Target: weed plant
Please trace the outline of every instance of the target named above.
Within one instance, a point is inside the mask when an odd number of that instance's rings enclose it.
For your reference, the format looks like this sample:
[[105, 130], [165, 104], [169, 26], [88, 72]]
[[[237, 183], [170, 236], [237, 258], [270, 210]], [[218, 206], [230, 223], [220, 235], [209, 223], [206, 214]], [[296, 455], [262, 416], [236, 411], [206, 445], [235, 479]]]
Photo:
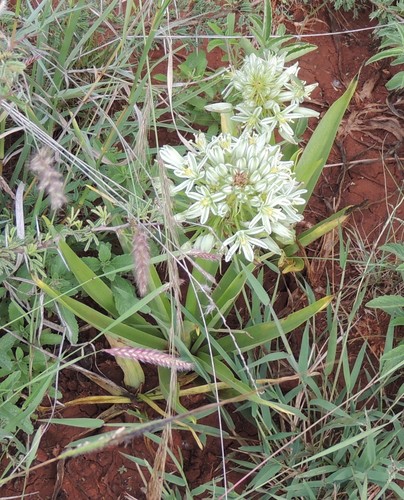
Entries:
[[[209, 69], [203, 48], [187, 53], [174, 67], [174, 59], [188, 44], [177, 45], [169, 38], [174, 2], [92, 1], [28, 2], [17, 0], [14, 13], [1, 1], [0, 120], [1, 211], [0, 286], [0, 438], [2, 453], [2, 484], [29, 473], [48, 425], [64, 421], [56, 412], [64, 398], [59, 383], [61, 369], [76, 369], [107, 390], [109, 404], [132, 403], [134, 396], [163, 417], [152, 421], [138, 410], [125, 410], [143, 424], [127, 425], [71, 445], [58, 459], [89, 453], [142, 434], [159, 446], [155, 464], [126, 455], [149, 475], [148, 498], [333, 498], [336, 494], [352, 498], [384, 498], [401, 493], [403, 441], [399, 378], [403, 347], [394, 340], [404, 318], [400, 283], [404, 254], [392, 228], [398, 220], [398, 205], [392, 212], [385, 244], [369, 249], [357, 238], [344, 240], [340, 224], [349, 215], [345, 210], [303, 233], [297, 242], [280, 243], [283, 263], [252, 248], [223, 268], [211, 249], [181, 247], [208, 223], [208, 218], [180, 228], [164, 162], [154, 161], [162, 146], [161, 137], [176, 135], [183, 144], [176, 147], [176, 158], [182, 158], [195, 132], [205, 126], [208, 141], [219, 133], [224, 113], [205, 113], [205, 106], [220, 98], [224, 72]], [[195, 489], [188, 482], [180, 455], [169, 447], [169, 432], [180, 429], [191, 433], [197, 445], [204, 447], [208, 435], [219, 438], [223, 468], [212, 481]], [[300, 272], [304, 259], [295, 253], [329, 231], [339, 231], [340, 251], [329, 263], [339, 267], [340, 283], [328, 279], [321, 299]], [[98, 330], [107, 342], [125, 375], [125, 387], [83, 369], [78, 363], [83, 357], [81, 332], [91, 324]], [[367, 341], [350, 356], [351, 337], [361, 313], [380, 314], [388, 314], [388, 329], [382, 358], [375, 359]], [[260, 47], [279, 52], [285, 42], [296, 59], [309, 48], [303, 44], [291, 44], [281, 27], [274, 42], [270, 4], [265, 2], [264, 17], [249, 15], [249, 27]], [[308, 194], [303, 201], [305, 205], [323, 165], [312, 175], [310, 149], [299, 158], [293, 140], [285, 150]], [[228, 402], [258, 429], [255, 442], [235, 443], [235, 453], [226, 457], [224, 441], [235, 436], [235, 424]], [[256, 53], [256, 46], [245, 40], [217, 38], [207, 48], [221, 47], [225, 60], [238, 69], [246, 54]], [[301, 304], [278, 320], [276, 305], [285, 279], [283, 271], [296, 271], [296, 287], [302, 299]], [[210, 20], [208, 27], [217, 35], [243, 32], [232, 11], [225, 20]], [[142, 391], [144, 360], [158, 365], [159, 385], [148, 392]], [[205, 393], [213, 402], [190, 412], [183, 406], [181, 396]], [[329, 119], [329, 145], [354, 89], [353, 83], [338, 110], [338, 118]], [[230, 485], [225, 472], [234, 467], [245, 476], [240, 485]], [[360, 269], [354, 298], [348, 296], [351, 267]], [[218, 428], [202, 425], [198, 418], [217, 411]], [[394, 287], [384, 294], [372, 284], [377, 275], [382, 284], [394, 277]], [[179, 469], [175, 475], [163, 472], [167, 454]], [[288, 334], [300, 326], [301, 340], [297, 350]], [[273, 276], [273, 290], [266, 290], [268, 272]], [[186, 376], [178, 375], [174, 368], [193, 369]], [[73, 424], [88, 427], [89, 423], [76, 418]], [[290, 139], [290, 131], [284, 127], [282, 139]], [[242, 301], [246, 314], [234, 305]], [[315, 314], [325, 308], [326, 318]], [[187, 26], [186, 18], [175, 27]], [[127, 389], [137, 387], [136, 396]]]

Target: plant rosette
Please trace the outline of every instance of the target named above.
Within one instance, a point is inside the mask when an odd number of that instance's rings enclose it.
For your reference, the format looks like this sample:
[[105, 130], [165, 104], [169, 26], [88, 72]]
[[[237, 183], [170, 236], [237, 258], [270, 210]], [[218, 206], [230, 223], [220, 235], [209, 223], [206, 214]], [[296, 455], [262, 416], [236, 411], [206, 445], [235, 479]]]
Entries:
[[[201, 225], [193, 238], [193, 247], [204, 252], [218, 251], [224, 253], [226, 261], [230, 261], [236, 252], [242, 253], [248, 261], [253, 261], [255, 248], [261, 248], [280, 256], [282, 247], [295, 241], [294, 225], [303, 219], [296, 207], [305, 203], [302, 197], [305, 191], [296, 180], [293, 171], [293, 161], [283, 161], [280, 146], [268, 144], [266, 133], [260, 135], [245, 133], [237, 138], [227, 134], [221, 134], [207, 142], [204, 134], [199, 134], [186, 155], [182, 157], [172, 146], [164, 146], [159, 153], [166, 168], [172, 171], [178, 182], [172, 189], [172, 195], [178, 198], [178, 211], [175, 218], [180, 222], [187, 223], [197, 222]], [[183, 211], [179, 210], [184, 203], [188, 207]]]

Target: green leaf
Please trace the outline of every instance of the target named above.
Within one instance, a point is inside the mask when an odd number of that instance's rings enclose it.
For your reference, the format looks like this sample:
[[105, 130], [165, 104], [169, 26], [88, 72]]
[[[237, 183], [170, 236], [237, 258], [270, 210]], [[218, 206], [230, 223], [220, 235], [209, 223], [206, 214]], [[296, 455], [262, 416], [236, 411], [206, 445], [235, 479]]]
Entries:
[[339, 226], [345, 221], [352, 211], [352, 206], [348, 206], [322, 221], [300, 234], [298, 238], [299, 245], [293, 244], [285, 247], [284, 251], [287, 256], [292, 256], [299, 250], [299, 246], [305, 247]]
[[234, 263], [233, 262], [223, 276], [212, 294], [212, 298], [219, 311], [220, 312], [213, 312], [207, 319], [207, 323], [210, 328], [214, 328], [217, 323], [221, 321], [221, 316], [225, 315], [230, 310], [241, 291], [247, 279], [247, 272], [251, 272], [256, 266], [252, 263], [247, 266], [240, 272], [238, 272]]
[[[389, 424], [384, 424], [365, 431], [361, 432], [355, 436], [346, 439], [328, 448], [326, 448], [314, 455], [313, 455], [297, 464], [294, 466], [299, 466], [328, 455], [336, 452], [354, 444], [360, 441], [365, 439], [370, 436], [376, 436], [380, 433], [382, 429]], [[350, 476], [352, 473], [351, 468], [350, 470]]]
[[193, 281], [189, 283], [186, 297], [185, 308], [191, 315], [197, 318], [201, 316], [201, 309], [209, 303], [209, 296], [201, 290], [201, 287], [210, 285], [207, 275], [202, 272], [203, 270], [214, 278], [216, 274], [219, 264], [217, 261], [213, 261], [201, 259], [196, 259], [195, 262], [198, 266], [194, 266], [192, 273]]
[[[171, 320], [171, 307], [170, 302], [165, 294], [158, 294], [150, 304], [150, 306], [153, 310], [153, 314], [157, 316], [165, 322], [170, 324]], [[150, 265], [150, 280], [151, 282], [150, 289], [154, 290], [163, 286], [159, 275], [154, 265]]]
[[113, 293], [116, 307], [119, 314], [120, 315], [128, 311], [132, 307], [134, 303], [138, 301], [135, 290], [132, 284], [128, 281], [118, 276], [111, 284], [111, 289]]
[[404, 88], [404, 71], [401, 71], [395, 75], [387, 82], [386, 86], [387, 90], [391, 90], [390, 91]]
[[404, 297], [399, 295], [386, 295], [373, 299], [366, 303], [366, 307], [377, 308], [381, 309], [389, 314], [393, 314], [402, 309], [400, 308], [404, 308]]
[[183, 73], [188, 77], [192, 78], [197, 77], [202, 77], [206, 69], [208, 63], [205, 52], [203, 50], [199, 50], [189, 54], [184, 63], [183, 63], [178, 66]]
[[[43, 330], [41, 334], [40, 339], [41, 346], [58, 345], [62, 344], [61, 343], [63, 338], [61, 334], [59, 333], [56, 334], [52, 333], [47, 332], [49, 331]], [[70, 311], [69, 312], [69, 314], [73, 314]], [[75, 319], [74, 315], [71, 316]], [[42, 353], [38, 353], [38, 354], [43, 355]]]
[[382, 356], [381, 361], [382, 368], [381, 373], [384, 374], [394, 370], [398, 370], [403, 367], [404, 361], [404, 343], [401, 344], [394, 348], [390, 351]]
[[88, 266], [94, 273], [101, 270], [101, 263], [99, 259], [95, 257], [82, 257], [82, 262]]
[[[16, 343], [16, 339], [9, 333], [4, 333], [0, 340], [0, 371], [6, 370], [7, 372], [11, 372], [14, 364], [14, 360], [12, 354], [11, 349], [14, 345]], [[4, 376], [6, 372], [2, 372], [0, 376]]]
[[[233, 331], [233, 335], [241, 352], [244, 352], [259, 346], [273, 339], [280, 337], [281, 333], [278, 328], [276, 323], [272, 321], [248, 327], [242, 332]], [[319, 300], [279, 321], [281, 327], [284, 333], [288, 333], [294, 330], [323, 309], [330, 303], [333, 298], [332, 296], [326, 296]], [[227, 336], [216, 341], [226, 352], [238, 352], [231, 338]], [[199, 351], [208, 352], [208, 347], [205, 344]]]
[[9, 305], [8, 308], [9, 321], [15, 323], [13, 328], [23, 327], [24, 321], [23, 319], [24, 313], [23, 309], [14, 301], [12, 300]]
[[[188, 409], [183, 406], [180, 401], [178, 393], [178, 383], [174, 388], [175, 394], [171, 393], [172, 389], [171, 384], [171, 370], [165, 367], [159, 366], [158, 368], [159, 384], [159, 388], [167, 402], [170, 400], [173, 408], [179, 414], [188, 412]], [[191, 420], [195, 423], [196, 421], [194, 417], [191, 417]]]
[[291, 61], [299, 58], [306, 54], [311, 52], [317, 49], [318, 48], [314, 45], [306, 43], [302, 43], [298, 45], [292, 50], [289, 50], [288, 46], [287, 49], [287, 55], [285, 58], [285, 62], [289, 62]]
[[71, 427], [77, 427], [82, 428], [95, 429], [103, 427], [105, 424], [104, 420], [96, 418], [52, 418], [45, 420], [39, 420], [48, 423], [59, 425], [65, 425]]
[[99, 246], [98, 253], [98, 254], [100, 261], [104, 263], [109, 261], [111, 258], [111, 244], [109, 243], [105, 243], [101, 242]]
[[70, 269], [73, 273], [79, 283], [88, 295], [100, 306], [111, 314], [115, 316], [118, 314], [117, 310], [115, 306], [113, 294], [110, 288], [83, 262], [63, 240], [59, 244], [60, 250]]
[[[131, 388], [135, 389], [139, 389], [140, 386], [144, 384], [145, 380], [145, 375], [143, 370], [140, 364], [137, 360], [129, 358], [116, 355], [115, 359], [124, 374], [124, 385]], [[117, 339], [107, 334], [106, 335], [108, 342], [112, 348], [118, 348], [125, 347], [127, 343]], [[111, 324], [110, 328], [113, 326]]]
[[66, 332], [68, 340], [71, 344], [76, 345], [78, 342], [79, 327], [75, 315], [71, 311], [64, 307], [60, 305], [60, 312], [63, 319], [67, 327]]
[[[332, 105], [321, 120], [305, 148], [303, 153], [295, 168], [296, 178], [298, 181], [303, 183], [307, 192], [303, 196], [307, 202], [310, 198], [330, 153], [333, 144], [340, 124], [344, 114], [355, 91], [358, 80], [358, 75], [352, 81], [343, 95], [335, 102]], [[304, 210], [305, 205], [299, 207], [300, 212]]]
[[400, 243], [387, 243], [389, 244], [381, 245], [380, 249], [387, 252], [393, 253], [399, 260], [404, 262], [404, 244]]
[[[60, 250], [70, 269], [85, 292], [99, 305], [113, 316], [115, 317], [119, 315], [118, 311], [115, 304], [115, 298], [112, 291], [84, 262], [65, 242], [61, 241], [59, 245]], [[143, 329], [154, 330], [143, 317], [138, 314], [134, 314], [127, 319], [131, 324], [135, 324]], [[134, 299], [131, 305], [137, 302]]]
[[246, 384], [236, 379], [232, 371], [221, 361], [216, 357], [212, 360], [209, 354], [201, 352], [200, 351], [196, 357], [206, 371], [212, 375], [216, 376], [220, 381], [224, 382], [237, 392], [246, 396], [247, 399], [261, 405], [267, 406], [277, 411], [291, 415], [296, 413], [286, 405], [271, 402], [261, 398], [256, 394], [252, 393], [252, 389]]
[[130, 345], [137, 347], [146, 347], [163, 350], [167, 347], [166, 341], [143, 331], [139, 329], [122, 323], [118, 324], [120, 319], [114, 320], [106, 316], [81, 302], [61, 294], [54, 290], [39, 279], [34, 279], [35, 283], [51, 297], [85, 321], [104, 333], [108, 333], [117, 337], [126, 339]]
[[403, 48], [401, 47], [396, 47], [379, 52], [367, 60], [366, 65], [373, 63], [386, 58], [393, 57], [401, 56], [403, 52]]

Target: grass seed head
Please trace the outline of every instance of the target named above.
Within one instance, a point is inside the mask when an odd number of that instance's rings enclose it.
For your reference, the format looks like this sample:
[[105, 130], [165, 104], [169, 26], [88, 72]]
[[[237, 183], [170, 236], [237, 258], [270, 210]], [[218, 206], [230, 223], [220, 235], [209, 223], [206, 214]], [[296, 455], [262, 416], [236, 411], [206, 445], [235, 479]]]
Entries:
[[148, 241], [148, 237], [142, 226], [138, 225], [134, 228], [133, 241], [134, 271], [137, 288], [139, 294], [142, 298], [147, 294], [149, 286], [150, 273], [149, 269], [150, 265], [150, 253]]
[[195, 369], [193, 363], [187, 362], [163, 352], [154, 349], [138, 348], [123, 347], [119, 348], [106, 349], [103, 351], [115, 356], [133, 359], [141, 362], [175, 369], [181, 371], [187, 371]]
[[31, 161], [29, 167], [30, 169], [38, 179], [38, 188], [45, 191], [49, 195], [52, 210], [58, 210], [65, 204], [67, 200], [64, 193], [64, 186], [62, 174], [56, 170], [54, 166], [55, 160], [52, 151], [47, 147], [42, 147], [34, 156]]
[[8, 9], [7, 0], [0, 0], [0, 16], [4, 14], [4, 12]]

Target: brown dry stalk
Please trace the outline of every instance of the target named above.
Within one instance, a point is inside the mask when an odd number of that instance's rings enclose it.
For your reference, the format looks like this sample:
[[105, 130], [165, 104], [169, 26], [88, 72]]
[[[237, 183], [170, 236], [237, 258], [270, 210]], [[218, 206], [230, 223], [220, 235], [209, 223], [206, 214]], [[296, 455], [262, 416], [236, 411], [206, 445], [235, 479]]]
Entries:
[[29, 168], [38, 179], [38, 188], [45, 191], [48, 195], [50, 199], [52, 210], [58, 210], [65, 204], [67, 200], [64, 194], [63, 175], [54, 168], [54, 164], [55, 160], [52, 151], [47, 147], [41, 147], [33, 157], [30, 163]]
[[141, 225], [137, 224], [134, 230], [132, 242], [133, 246], [134, 268], [134, 274], [139, 296], [144, 297], [148, 292], [150, 277], [150, 253], [148, 241], [148, 237], [144, 229]]
[[105, 349], [104, 351], [116, 357], [121, 357], [133, 359], [142, 362], [175, 369], [181, 371], [188, 371], [194, 369], [194, 364], [190, 362], [187, 362], [158, 350], [142, 348], [137, 348], [124, 347], [120, 348], [115, 348]]

